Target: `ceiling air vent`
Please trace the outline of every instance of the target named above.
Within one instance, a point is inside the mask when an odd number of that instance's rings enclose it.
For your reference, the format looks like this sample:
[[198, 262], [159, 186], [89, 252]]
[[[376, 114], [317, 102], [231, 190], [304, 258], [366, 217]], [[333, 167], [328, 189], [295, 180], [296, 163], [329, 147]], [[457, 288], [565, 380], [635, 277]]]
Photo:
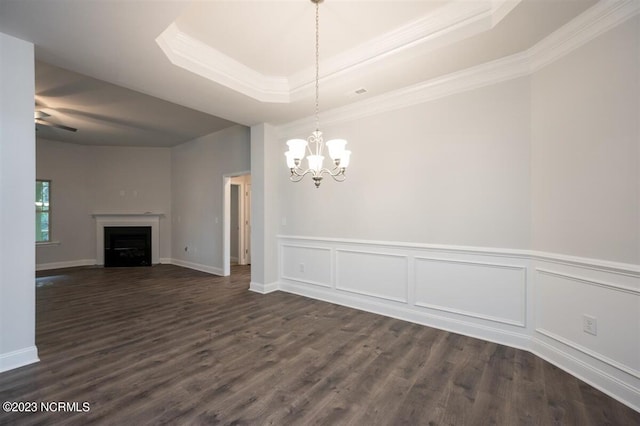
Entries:
[[367, 89], [363, 88], [359, 88], [352, 91], [347, 92], [346, 95], [347, 97], [351, 98], [356, 97], [363, 94], [367, 93]]

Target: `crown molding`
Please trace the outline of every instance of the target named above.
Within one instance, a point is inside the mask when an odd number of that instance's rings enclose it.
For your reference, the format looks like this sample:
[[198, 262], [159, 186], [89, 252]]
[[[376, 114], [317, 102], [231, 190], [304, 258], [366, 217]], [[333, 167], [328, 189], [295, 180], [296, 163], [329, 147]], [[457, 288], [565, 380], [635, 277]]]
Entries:
[[[326, 125], [338, 124], [427, 102], [520, 77], [530, 75], [530, 63], [527, 53], [520, 53], [511, 56], [426, 81], [421, 83], [373, 97], [321, 113], [319, 117], [321, 124]], [[314, 117], [305, 117], [305, 118], [280, 126], [280, 131], [284, 134], [307, 130], [312, 122]]]
[[[491, 29], [513, 9], [522, 0], [453, 0], [424, 17], [422, 17], [321, 62], [322, 73], [320, 80], [324, 82], [351, 73], [356, 73], [363, 67], [409, 49], [418, 48], [423, 52], [433, 50]], [[180, 30], [174, 21], [155, 40], [171, 63], [259, 101], [275, 103], [287, 103], [304, 98], [311, 92], [315, 81], [315, 68], [308, 68], [288, 76], [266, 76]]]
[[[632, 18], [640, 13], [640, 0], [602, 0], [527, 50], [490, 62], [442, 76], [411, 86], [359, 101], [345, 106], [321, 113], [319, 118], [323, 125], [332, 125], [435, 100], [440, 98], [529, 75], [558, 60], [590, 41]], [[307, 117], [285, 124], [279, 127], [282, 134], [293, 133], [307, 129], [312, 121], [312, 117]]]
[[531, 59], [531, 65], [532, 71], [536, 71], [552, 63], [613, 28], [623, 23], [627, 20], [637, 15], [640, 11], [640, 2], [636, 0], [602, 0], [545, 38], [527, 51]]
[[[419, 48], [421, 53], [429, 52], [491, 29], [522, 1], [520, 0], [500, 0], [466, 1], [462, 0], [449, 3], [418, 19], [323, 61], [321, 65], [322, 73], [321, 81], [326, 82], [356, 71], [388, 57], [410, 49]], [[312, 88], [314, 83], [313, 76], [314, 69], [310, 67], [290, 76], [291, 94], [292, 101], [302, 99]]]
[[288, 78], [280, 77], [266, 76], [239, 62], [195, 38], [181, 31], [176, 24], [172, 23], [155, 40], [171, 63], [262, 102], [281, 103], [290, 103]]

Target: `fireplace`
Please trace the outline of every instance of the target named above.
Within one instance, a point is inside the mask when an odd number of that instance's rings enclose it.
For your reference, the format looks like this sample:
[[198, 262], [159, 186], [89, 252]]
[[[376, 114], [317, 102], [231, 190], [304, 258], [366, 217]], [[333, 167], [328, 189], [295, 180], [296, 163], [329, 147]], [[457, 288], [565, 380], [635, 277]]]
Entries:
[[151, 264], [154, 265], [160, 263], [160, 218], [165, 215], [161, 213], [144, 212], [146, 213], [93, 213], [92, 216], [96, 222], [96, 265], [105, 265], [105, 233], [104, 229], [108, 227], [151, 227]]
[[151, 246], [152, 226], [104, 226], [104, 267], [121, 267], [150, 266], [152, 263], [152, 251]]

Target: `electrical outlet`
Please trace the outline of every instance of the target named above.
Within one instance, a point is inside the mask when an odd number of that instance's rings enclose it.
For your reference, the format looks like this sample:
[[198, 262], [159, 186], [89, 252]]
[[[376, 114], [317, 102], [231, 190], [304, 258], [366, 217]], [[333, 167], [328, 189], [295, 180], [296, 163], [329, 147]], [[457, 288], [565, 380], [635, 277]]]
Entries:
[[597, 335], [597, 320], [595, 317], [588, 315], [584, 314], [586, 315], [583, 315], [583, 331], [586, 333], [591, 334], [595, 336]]
[[300, 263], [299, 266], [299, 271], [301, 272], [305, 272], [305, 265], [302, 263]]

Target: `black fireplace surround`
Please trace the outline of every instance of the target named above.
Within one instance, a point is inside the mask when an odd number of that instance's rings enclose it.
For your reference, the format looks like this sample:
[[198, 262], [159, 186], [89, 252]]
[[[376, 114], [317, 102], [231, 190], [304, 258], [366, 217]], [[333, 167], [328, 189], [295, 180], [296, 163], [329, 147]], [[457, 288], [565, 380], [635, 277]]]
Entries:
[[104, 267], [122, 267], [151, 266], [151, 226], [125, 226], [123, 227], [104, 227]]

